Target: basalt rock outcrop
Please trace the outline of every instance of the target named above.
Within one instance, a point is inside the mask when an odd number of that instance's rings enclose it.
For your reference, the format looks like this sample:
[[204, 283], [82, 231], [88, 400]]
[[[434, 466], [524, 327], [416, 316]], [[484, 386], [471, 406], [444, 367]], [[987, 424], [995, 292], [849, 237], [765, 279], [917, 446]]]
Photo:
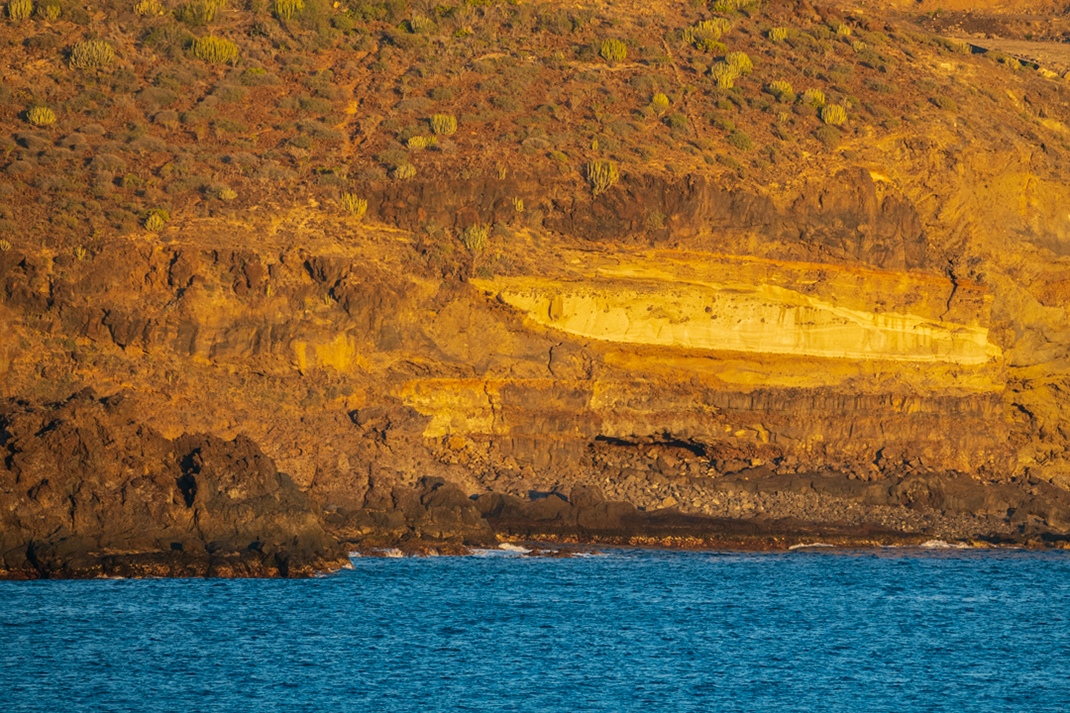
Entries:
[[0, 477], [0, 578], [134, 576], [305, 576], [344, 565], [344, 552], [323, 528], [306, 495], [247, 438], [228, 440], [193, 434], [171, 441], [136, 419], [136, 410], [120, 396], [103, 399], [84, 391], [57, 405], [38, 406], [8, 401], [0, 410], [0, 444], [4, 457]]

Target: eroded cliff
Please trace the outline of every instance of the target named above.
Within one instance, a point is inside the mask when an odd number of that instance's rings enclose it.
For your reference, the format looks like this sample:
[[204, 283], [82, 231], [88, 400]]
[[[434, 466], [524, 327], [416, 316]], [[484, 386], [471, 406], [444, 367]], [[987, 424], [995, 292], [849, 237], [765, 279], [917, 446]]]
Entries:
[[[337, 195], [309, 189], [306, 201], [285, 203], [241, 169], [231, 180], [268, 197], [234, 209], [205, 191], [153, 231], [100, 232], [82, 242], [26, 228], [0, 252], [0, 353], [3, 555], [9, 574], [301, 573], [338, 563], [338, 546], [458, 547], [512, 537], [775, 547], [821, 538], [840, 543], [914, 543], [935, 537], [973, 542], [1064, 544], [1070, 534], [1070, 467], [1062, 396], [1070, 386], [1069, 280], [1065, 118], [1070, 96], [1062, 80], [958, 51], [960, 46], [893, 29], [871, 15], [792, 3], [729, 16], [767, 85], [813, 55], [835, 67], [792, 80], [819, 81], [859, 115], [831, 148], [797, 132], [830, 138], [812, 105], [714, 88], [686, 89], [683, 78], [711, 80], [690, 43], [662, 62], [650, 48], [637, 66], [610, 66], [604, 73], [643, 71], [680, 84], [681, 125], [636, 109], [635, 140], [595, 106], [590, 121], [578, 100], [545, 111], [571, 132], [592, 131], [581, 151], [626, 156], [661, 141], [669, 159], [627, 160], [617, 182], [599, 189], [530, 135], [519, 141], [526, 154], [488, 161], [475, 128], [445, 139], [414, 179], [357, 170], [377, 143], [412, 138], [377, 129], [373, 94], [345, 145], [325, 154], [353, 163], [345, 195], [364, 197], [366, 212], [338, 210]], [[910, 68], [934, 87], [903, 121], [879, 118], [889, 67]], [[754, 122], [753, 139], [772, 148], [757, 159], [739, 138], [727, 154], [705, 138], [731, 116]], [[20, 133], [8, 177], [53, 154]], [[572, 78], [596, 71], [579, 49], [573, 66], [548, 56], [544, 69]], [[772, 43], [769, 25], [790, 20], [799, 42]], [[181, 173], [177, 156], [149, 173], [159, 179]], [[89, 132], [86, 152], [120, 150]], [[14, 219], [36, 215], [7, 191]], [[380, 62], [411, 48], [384, 42]]]

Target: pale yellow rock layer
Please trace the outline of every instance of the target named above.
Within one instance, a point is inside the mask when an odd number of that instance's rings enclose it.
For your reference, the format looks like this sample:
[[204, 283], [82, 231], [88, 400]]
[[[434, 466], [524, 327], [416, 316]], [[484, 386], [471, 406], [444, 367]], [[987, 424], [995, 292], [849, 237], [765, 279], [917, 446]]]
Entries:
[[982, 365], [1001, 355], [999, 349], [988, 341], [988, 329], [982, 326], [951, 323], [900, 312], [862, 310], [844, 307], [792, 290], [770, 284], [679, 284], [665, 280], [611, 280], [560, 281], [531, 277], [514, 277], [475, 281], [477, 285], [523, 313], [534, 322], [573, 335], [610, 342], [705, 350], [820, 357]]

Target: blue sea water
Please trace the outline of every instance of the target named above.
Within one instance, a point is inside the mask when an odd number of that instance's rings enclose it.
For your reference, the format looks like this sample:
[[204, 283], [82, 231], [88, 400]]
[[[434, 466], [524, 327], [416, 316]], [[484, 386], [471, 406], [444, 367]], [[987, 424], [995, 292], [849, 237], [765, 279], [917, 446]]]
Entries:
[[356, 560], [354, 569], [314, 580], [144, 580], [0, 582], [0, 711], [272, 712], [413, 711], [885, 711], [1070, 712], [1070, 556], [1064, 553], [879, 551], [766, 554], [613, 551], [602, 556], [548, 559], [494, 556]]

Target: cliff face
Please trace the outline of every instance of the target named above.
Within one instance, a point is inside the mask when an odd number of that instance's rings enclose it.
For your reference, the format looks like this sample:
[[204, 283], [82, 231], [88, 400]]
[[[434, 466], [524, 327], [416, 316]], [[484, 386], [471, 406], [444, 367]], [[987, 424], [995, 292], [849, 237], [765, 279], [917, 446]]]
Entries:
[[317, 571], [340, 567], [347, 561], [334, 540], [325, 533], [306, 495], [245, 437], [228, 442], [209, 436], [190, 436], [171, 442], [143, 423], [122, 397], [101, 400], [85, 391], [48, 410], [10, 402], [0, 410], [0, 431], [6, 456], [0, 474], [0, 576], [12, 578], [126, 576], [308, 576]]
[[[0, 272], [11, 335], [3, 372], [6, 391], [48, 402], [86, 381], [104, 393], [121, 392], [164, 448], [176, 449], [166, 479], [178, 479], [195, 451], [191, 432], [252, 439], [308, 492], [335, 534], [353, 543], [390, 542], [413, 537], [486, 541], [490, 531], [463, 496], [430, 515], [426, 475], [458, 482], [464, 495], [497, 492], [518, 496], [593, 487], [607, 499], [650, 510], [665, 507], [711, 517], [826, 523], [891, 533], [1004, 540], [1058, 536], [1070, 527], [1059, 462], [1050, 471], [1029, 462], [1038, 449], [1062, 447], [1058, 430], [1020, 402], [1039, 395], [1016, 376], [1032, 368], [1007, 363], [1030, 337], [1029, 326], [996, 318], [1009, 308], [984, 284], [952, 275], [925, 260], [909, 269], [903, 256], [937, 254], [904, 197], [885, 198], [898, 216], [871, 230], [881, 211], [846, 182], [821, 193], [824, 222], [854, 227], [853, 245], [823, 262], [771, 259], [769, 251], [820, 257], [828, 243], [823, 234], [777, 228], [777, 237], [756, 238], [753, 226], [811, 222], [812, 202], [800, 197], [768, 215], [743, 214], [739, 224], [691, 225], [687, 213], [671, 214], [669, 232], [651, 236], [644, 227], [621, 236], [628, 245], [611, 247], [592, 236], [554, 236], [524, 225], [493, 244], [496, 275], [483, 268], [477, 278], [467, 252], [377, 223], [327, 219], [311, 210], [296, 211], [284, 222], [181, 226], [171, 243], [115, 242], [81, 258], [4, 252]], [[568, 518], [555, 513], [548, 524], [520, 508], [507, 517], [483, 505], [508, 532], [555, 536]], [[638, 214], [661, 207], [636, 188], [626, 203]], [[630, 523], [653, 538], [686, 529]], [[628, 528], [613, 520], [604, 526], [619, 539]], [[13, 454], [27, 448], [24, 435], [8, 441]], [[877, 251], [868, 240], [882, 231], [889, 236]], [[170, 506], [185, 512], [172, 482]], [[680, 196], [669, 186], [659, 186], [654, 196]], [[517, 512], [537, 524], [516, 525]]]
[[[1064, 395], [1070, 387], [1070, 221], [1066, 214], [1070, 89], [1054, 74], [921, 33], [879, 3], [854, 10], [797, 2], [717, 14], [732, 27], [723, 40], [750, 53], [754, 66], [737, 87], [716, 87], [710, 69], [729, 54], [695, 35], [710, 12], [679, 3], [662, 17], [646, 3], [621, 3], [635, 34], [665, 39], [628, 45], [634, 63], [599, 60], [609, 16], [554, 8], [457, 10], [425, 33], [370, 14], [360, 37], [324, 31], [316, 42], [361, 43], [362, 50], [309, 50], [328, 71], [250, 51], [249, 66], [188, 72], [197, 100], [163, 95], [178, 80], [155, 67], [157, 45], [129, 39], [127, 64], [49, 90], [82, 92], [80, 82], [144, 82], [135, 99], [116, 103], [132, 126], [12, 129], [4, 147], [0, 255], [0, 509], [5, 576], [159, 573], [303, 574], [339, 563], [340, 546], [457, 546], [516, 536], [782, 546], [801, 541], [914, 542], [929, 538], [1058, 544], [1070, 536], [1070, 461]], [[434, 103], [457, 102], [458, 91], [475, 105], [454, 133], [424, 136]], [[212, 111], [242, 101], [257, 131], [240, 138]], [[63, 101], [70, 121], [100, 117], [88, 90]], [[290, 113], [339, 103], [337, 125], [310, 124]], [[224, 28], [251, 43], [276, 41], [236, 14]], [[594, 189], [593, 162], [616, 165], [619, 181]], [[823, 119], [822, 104], [836, 101], [851, 117], [840, 129]], [[27, 120], [3, 85], [0, 120]], [[539, 56], [509, 43], [537, 35], [547, 44]], [[432, 46], [456, 72], [427, 70]], [[19, 25], [20, 47], [37, 48], [39, 36]], [[147, 101], [184, 109], [139, 114]], [[169, 221], [148, 205], [170, 200]], [[485, 36], [511, 50], [488, 55]]]

